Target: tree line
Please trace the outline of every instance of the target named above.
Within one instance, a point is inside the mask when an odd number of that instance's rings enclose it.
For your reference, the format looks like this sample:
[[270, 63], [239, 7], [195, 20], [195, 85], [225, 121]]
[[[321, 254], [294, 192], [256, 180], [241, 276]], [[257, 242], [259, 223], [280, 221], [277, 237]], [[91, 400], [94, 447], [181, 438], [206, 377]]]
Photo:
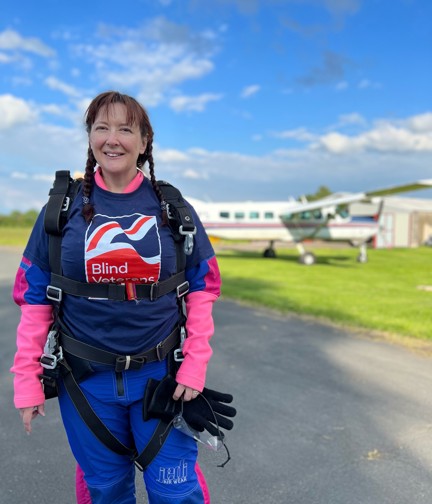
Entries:
[[25, 212], [16, 211], [12, 211], [9, 215], [0, 215], [0, 226], [5, 227], [32, 227], [36, 220], [39, 212], [35, 210], [29, 210]]

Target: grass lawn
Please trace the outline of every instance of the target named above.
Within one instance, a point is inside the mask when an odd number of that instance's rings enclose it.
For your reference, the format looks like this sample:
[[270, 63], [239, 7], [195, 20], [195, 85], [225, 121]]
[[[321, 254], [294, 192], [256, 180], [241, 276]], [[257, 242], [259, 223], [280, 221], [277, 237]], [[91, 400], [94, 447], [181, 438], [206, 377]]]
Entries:
[[432, 339], [432, 248], [423, 247], [414, 249], [369, 250], [369, 263], [361, 264], [356, 262], [357, 249], [314, 249], [318, 259], [316, 264], [310, 267], [300, 265], [295, 250], [279, 250], [277, 259], [266, 259], [261, 257], [261, 252], [243, 252], [231, 250], [222, 250], [217, 253], [223, 281], [222, 293], [224, 297], [237, 299], [250, 303], [275, 309], [283, 313], [292, 312], [322, 317], [336, 323], [356, 327], [371, 329], [423, 339]]
[[30, 234], [31, 228], [26, 227], [22, 228], [11, 228], [13, 227], [0, 226], [0, 246], [16, 246], [24, 248], [26, 244]]
[[[423, 247], [415, 249], [368, 250], [369, 262], [365, 264], [357, 264], [356, 257], [358, 252], [356, 248], [321, 248], [313, 250], [317, 257], [317, 263], [309, 267], [300, 265], [295, 249], [278, 249], [276, 259], [263, 259], [261, 250], [249, 251], [216, 246], [216, 251], [223, 279], [222, 296], [277, 310], [282, 313], [292, 312], [325, 318], [335, 323], [380, 331], [432, 341], [432, 247]], [[31, 229], [0, 227], [0, 245], [25, 247]]]

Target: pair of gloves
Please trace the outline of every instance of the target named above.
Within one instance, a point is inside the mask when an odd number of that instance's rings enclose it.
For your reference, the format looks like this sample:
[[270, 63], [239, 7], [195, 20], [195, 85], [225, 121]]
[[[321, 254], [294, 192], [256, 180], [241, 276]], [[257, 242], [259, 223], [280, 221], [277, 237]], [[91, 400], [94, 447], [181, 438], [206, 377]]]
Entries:
[[236, 409], [227, 405], [233, 401], [233, 395], [222, 393], [206, 388], [194, 399], [190, 401], [174, 400], [172, 396], [175, 390], [177, 383], [172, 376], [168, 375], [162, 380], [149, 379], [145, 393], [144, 399], [143, 414], [144, 420], [155, 418], [161, 419], [167, 422], [171, 422], [177, 415], [181, 414], [188, 425], [197, 431], [202, 432], [206, 430], [213, 436], [218, 436], [223, 438], [223, 434], [219, 428], [230, 430], [234, 427], [231, 419], [236, 415]]

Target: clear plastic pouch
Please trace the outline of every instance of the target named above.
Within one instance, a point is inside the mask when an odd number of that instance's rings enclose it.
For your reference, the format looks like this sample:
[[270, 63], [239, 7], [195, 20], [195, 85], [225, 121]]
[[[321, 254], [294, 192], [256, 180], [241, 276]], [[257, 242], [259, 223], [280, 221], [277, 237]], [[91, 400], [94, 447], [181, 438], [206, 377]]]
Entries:
[[189, 426], [182, 415], [183, 414], [178, 414], [173, 420], [173, 427], [188, 436], [193, 438], [196, 441], [202, 444], [208, 448], [214, 451], [218, 451], [223, 445], [222, 439], [218, 436], [213, 436], [210, 434], [205, 432], [200, 432], [196, 430]]

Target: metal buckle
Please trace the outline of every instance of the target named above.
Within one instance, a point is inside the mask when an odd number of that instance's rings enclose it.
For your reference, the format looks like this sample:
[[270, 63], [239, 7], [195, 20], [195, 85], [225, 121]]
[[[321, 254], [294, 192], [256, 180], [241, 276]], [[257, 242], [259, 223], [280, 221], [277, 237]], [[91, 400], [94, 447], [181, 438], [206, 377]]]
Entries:
[[155, 348], [157, 357], [159, 362], [160, 362], [164, 359], [163, 358], [161, 354], [161, 351], [163, 347], [162, 343], [164, 342], [159, 342], [156, 346]]
[[42, 354], [40, 359], [40, 363], [43, 368], [47, 369], [52, 370], [56, 368], [59, 361], [60, 362], [63, 358], [63, 352], [61, 347], [59, 347], [58, 355], [50, 354]]
[[63, 202], [61, 211], [67, 211], [69, 207], [70, 203], [70, 197], [68, 197], [66, 196]]
[[144, 470], [143, 466], [136, 460], [134, 460], [134, 463], [137, 468], [140, 472], [143, 472]]
[[190, 282], [186, 281], [176, 287], [177, 298], [180, 298], [187, 294], [189, 291], [189, 283]]
[[[151, 284], [150, 289], [150, 293], [149, 297], [150, 301], [155, 301], [157, 298], [157, 290], [159, 285], [156, 281], [156, 283]], [[155, 291], [156, 289], [156, 293]]]
[[49, 299], [60, 303], [62, 300], [62, 290], [59, 288], [54, 286], [48, 285], [46, 289], [46, 297]]
[[180, 344], [178, 349], [174, 350], [173, 354], [174, 356], [174, 361], [177, 362], [181, 362], [184, 360], [184, 356], [182, 352], [183, 345], [186, 338], [186, 330], [184, 326], [180, 326]]
[[197, 229], [195, 225], [192, 230], [185, 230], [183, 229], [183, 225], [180, 225], [179, 228], [179, 233], [182, 235], [194, 235], [197, 233]]
[[174, 215], [171, 213], [170, 209], [170, 205], [168, 202], [166, 205], [166, 210], [168, 219], [174, 219]]

